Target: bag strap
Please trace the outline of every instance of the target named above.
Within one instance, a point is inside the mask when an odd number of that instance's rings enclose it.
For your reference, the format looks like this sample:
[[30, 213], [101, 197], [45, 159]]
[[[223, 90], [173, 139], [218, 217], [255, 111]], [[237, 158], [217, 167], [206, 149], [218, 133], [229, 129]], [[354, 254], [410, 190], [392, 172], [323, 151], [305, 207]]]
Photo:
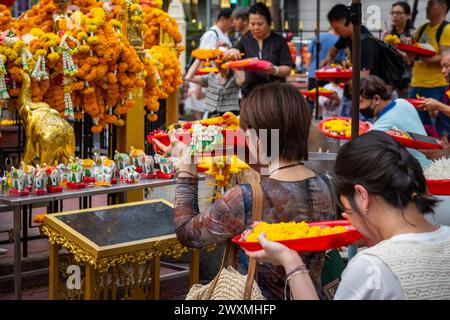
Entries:
[[428, 25], [428, 23], [426, 23], [422, 25], [419, 30], [418, 33], [417, 41], [421, 41], [420, 40], [425, 30]]
[[440, 45], [440, 40], [443, 32], [445, 28], [449, 23], [448, 21], [444, 20], [439, 27], [436, 33], [436, 40], [439, 47]]
[[[234, 244], [230, 241], [228, 241], [226, 246], [219, 271], [215, 277], [210, 284], [209, 288], [207, 292], [204, 297], [204, 300], [210, 300], [213, 292], [218, 282], [220, 275], [225, 267], [225, 265], [232, 265], [232, 261], [235, 256], [234, 251]], [[254, 222], [262, 218], [263, 204], [263, 194], [261, 186], [259, 183], [251, 183], [252, 191], [252, 218]], [[256, 272], [256, 268], [257, 266], [255, 258], [250, 258], [249, 263], [246, 284], [244, 292], [244, 299], [248, 300], [251, 298], [254, 276]]]
[[[260, 183], [251, 183], [252, 190], [252, 194], [253, 198], [252, 205], [252, 218], [253, 222], [261, 220], [263, 213], [263, 193], [262, 188]], [[256, 259], [250, 257], [249, 261], [247, 275], [246, 283], [244, 293], [244, 300], [250, 300], [253, 286], [254, 279], [257, 267]]]

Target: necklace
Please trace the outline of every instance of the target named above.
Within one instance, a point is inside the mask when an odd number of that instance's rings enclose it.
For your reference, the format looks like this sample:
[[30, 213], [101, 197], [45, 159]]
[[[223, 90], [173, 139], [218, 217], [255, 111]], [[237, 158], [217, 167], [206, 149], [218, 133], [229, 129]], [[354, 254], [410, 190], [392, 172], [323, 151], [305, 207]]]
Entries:
[[275, 172], [279, 170], [285, 169], [288, 168], [297, 166], [302, 165], [304, 164], [301, 162], [297, 162], [299, 163], [295, 163], [284, 166], [278, 167], [279, 168], [272, 170], [274, 171], [269, 172], [269, 175], [271, 175]]

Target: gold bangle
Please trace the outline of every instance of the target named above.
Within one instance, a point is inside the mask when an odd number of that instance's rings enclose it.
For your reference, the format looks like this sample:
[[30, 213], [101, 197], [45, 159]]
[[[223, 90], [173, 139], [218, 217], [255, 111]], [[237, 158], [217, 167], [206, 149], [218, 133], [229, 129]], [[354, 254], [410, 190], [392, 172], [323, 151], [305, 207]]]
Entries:
[[301, 270], [297, 271], [293, 273], [288, 277], [287, 277], [286, 281], [288, 282], [295, 276], [306, 273], [310, 273], [309, 272], [308, 270]]

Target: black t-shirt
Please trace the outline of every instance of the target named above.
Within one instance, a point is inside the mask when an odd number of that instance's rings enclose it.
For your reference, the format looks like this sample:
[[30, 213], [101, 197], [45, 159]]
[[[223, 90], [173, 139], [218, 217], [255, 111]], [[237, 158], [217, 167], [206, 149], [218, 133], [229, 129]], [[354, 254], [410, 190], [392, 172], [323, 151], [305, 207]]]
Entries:
[[[269, 37], [263, 40], [263, 46], [260, 52], [258, 42], [253, 36], [251, 32], [247, 32], [235, 46], [240, 52], [245, 54], [244, 58], [252, 58], [256, 57], [262, 60], [270, 61], [273, 65], [280, 66], [288, 66], [293, 67], [292, 57], [291, 57], [289, 48], [286, 39], [282, 36], [273, 32], [269, 36]], [[244, 97], [248, 96], [254, 87], [260, 84], [276, 81], [285, 81], [285, 78], [270, 75], [266, 75], [261, 72], [246, 72], [246, 80], [242, 89], [242, 94]]]
[[[370, 70], [370, 74], [379, 76], [381, 74], [380, 71], [381, 63], [379, 57], [379, 48], [376, 42], [368, 38], [369, 36], [373, 37], [369, 30], [365, 26], [361, 26], [361, 70]], [[351, 54], [352, 48], [352, 39], [340, 37], [336, 43], [335, 42], [335, 46], [338, 50], [349, 48]]]

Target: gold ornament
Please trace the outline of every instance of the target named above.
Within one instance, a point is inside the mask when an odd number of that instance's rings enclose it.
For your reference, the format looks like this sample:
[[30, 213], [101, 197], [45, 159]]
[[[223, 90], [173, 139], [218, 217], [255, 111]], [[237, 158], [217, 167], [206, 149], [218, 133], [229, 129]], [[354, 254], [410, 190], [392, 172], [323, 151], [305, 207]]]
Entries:
[[75, 136], [74, 131], [71, 125], [61, 117], [59, 113], [44, 102], [32, 102], [31, 97], [31, 85], [30, 76], [26, 73], [22, 71], [22, 86], [19, 98], [19, 112], [25, 128], [27, 139], [25, 150], [24, 160], [27, 164], [31, 163], [35, 164], [44, 163], [68, 163], [70, 157], [74, 157], [75, 145]]

